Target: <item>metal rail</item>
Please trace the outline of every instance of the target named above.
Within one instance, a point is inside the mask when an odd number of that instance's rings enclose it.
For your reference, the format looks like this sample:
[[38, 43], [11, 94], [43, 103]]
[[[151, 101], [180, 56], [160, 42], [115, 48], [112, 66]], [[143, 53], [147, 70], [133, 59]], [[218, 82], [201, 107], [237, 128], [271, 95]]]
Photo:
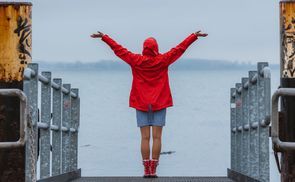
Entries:
[[271, 134], [273, 145], [274, 152], [275, 151], [280, 152], [290, 150], [295, 151], [295, 142], [289, 142], [281, 141], [279, 137], [279, 117], [278, 110], [279, 98], [282, 96], [295, 96], [295, 88], [280, 88], [273, 94], [272, 101], [272, 125]]
[[19, 147], [24, 146], [24, 145], [26, 141], [27, 115], [27, 98], [26, 96], [21, 90], [17, 89], [0, 89], [0, 95], [3, 96], [14, 96], [19, 98], [20, 102], [20, 128], [19, 137], [18, 141], [12, 142], [0, 142], [0, 149], [7, 148], [15, 148]]
[[235, 83], [235, 88], [231, 88], [230, 92], [230, 102], [231, 124], [230, 132], [231, 132], [231, 170], [236, 174], [240, 174], [260, 181], [269, 182], [269, 141], [268, 134], [269, 136], [270, 113], [270, 79], [271, 75], [268, 63], [264, 62], [257, 63], [257, 71], [249, 71], [248, 77], [242, 78], [240, 83]]
[[[71, 84], [62, 84], [62, 79], [58, 78], [51, 79], [51, 72], [45, 71], [38, 73], [38, 64], [32, 62], [24, 71], [24, 91], [28, 99], [28, 105], [30, 109], [31, 127], [28, 127], [28, 141], [26, 147], [26, 182], [37, 181], [36, 175], [38, 170], [40, 173], [40, 180], [51, 179], [53, 176], [55, 180], [58, 176], [65, 177], [67, 173], [71, 173], [78, 170], [77, 160], [78, 156], [78, 138], [80, 114], [80, 105], [79, 90], [76, 88], [71, 88]], [[37, 159], [40, 160], [40, 168], [37, 168]], [[42, 91], [40, 95], [38, 95], [38, 90]], [[38, 101], [40, 98], [40, 106]], [[39, 152], [39, 158], [37, 155]]]
[[[69, 94], [69, 91], [71, 95], [71, 97], [75, 98], [78, 96], [73, 92], [71, 90], [71, 93], [69, 90], [62, 86], [57, 84], [58, 83], [52, 82], [47, 78], [41, 74], [38, 74], [38, 80], [44, 84], [46, 84], [51, 83], [51, 87], [57, 90], [61, 89], [64, 94]], [[24, 78], [29, 80], [35, 77], [36, 75], [35, 71], [29, 68], [26, 68], [24, 72]]]

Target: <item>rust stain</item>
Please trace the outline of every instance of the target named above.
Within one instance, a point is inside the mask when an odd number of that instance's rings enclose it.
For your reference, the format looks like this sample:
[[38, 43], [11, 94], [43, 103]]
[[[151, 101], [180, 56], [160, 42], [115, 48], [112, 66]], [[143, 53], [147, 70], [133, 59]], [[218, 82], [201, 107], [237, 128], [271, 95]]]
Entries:
[[24, 69], [28, 63], [30, 63], [32, 59], [31, 56], [32, 46], [31, 48], [32, 43], [31, 22], [32, 24], [31, 15], [31, 5], [3, 3], [5, 4], [0, 4], [0, 81], [10, 82], [15, 81], [21, 81]]
[[[29, 4], [17, 3], [6, 3], [0, 2], [0, 88], [16, 88], [23, 89], [22, 80], [23, 71], [27, 63], [31, 62], [31, 26], [31, 7]], [[20, 111], [18, 106], [20, 101], [14, 97], [6, 97], [0, 96], [0, 141], [16, 141], [19, 137], [19, 128], [20, 130], [19, 121], [20, 117], [19, 115]], [[9, 149], [0, 149], [0, 181], [25, 181], [25, 147], [19, 147], [21, 148]]]
[[71, 104], [71, 102], [69, 101], [64, 101], [64, 106], [65, 108], [69, 108]]
[[282, 43], [281, 47], [282, 55], [282, 77], [285, 78], [295, 78], [295, 2], [287, 1], [289, 2], [281, 2], [280, 5], [281, 23]]
[[239, 98], [236, 102], [236, 107], [241, 107], [242, 105], [242, 100], [240, 99]]

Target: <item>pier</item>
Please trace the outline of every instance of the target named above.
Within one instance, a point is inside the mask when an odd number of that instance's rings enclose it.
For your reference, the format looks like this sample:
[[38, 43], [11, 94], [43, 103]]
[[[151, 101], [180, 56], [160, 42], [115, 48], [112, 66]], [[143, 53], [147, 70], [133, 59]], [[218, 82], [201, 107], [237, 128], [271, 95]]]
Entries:
[[[60, 78], [52, 78], [53, 74], [49, 71], [38, 72], [38, 64], [34, 63], [29, 63], [24, 71], [23, 78], [23, 90], [17, 89], [0, 89], [0, 96], [4, 97], [13, 96], [18, 97], [20, 101], [20, 118], [19, 140], [15, 142], [0, 142], [0, 150], [25, 146], [25, 181], [38, 181], [42, 182], [53, 181], [90, 181], [142, 181], [151, 180], [140, 177], [81, 177], [81, 170], [78, 165], [78, 139], [80, 120], [80, 100], [78, 88], [72, 88], [71, 84], [66, 83]], [[206, 182], [255, 181], [269, 181], [269, 152], [268, 147], [270, 116], [270, 69], [267, 62], [257, 63], [257, 70], [248, 72], [249, 78], [241, 78], [241, 83], [232, 84], [234, 87], [229, 89], [229, 103], [231, 116], [229, 133], [231, 133], [231, 164], [227, 176], [219, 177], [201, 177], [197, 176], [193, 177], [160, 177], [152, 181], [202, 181]], [[37, 160], [40, 160], [40, 168], [37, 167]], [[40, 179], [37, 180], [37, 170], [40, 174]], [[9, 176], [2, 178], [3, 179], [12, 180]], [[40, 102], [40, 110], [38, 107], [38, 102]]]
[[269, 141], [271, 137], [277, 166], [283, 182], [295, 180], [295, 173], [293, 169], [295, 162], [295, 136], [294, 125], [295, 89], [294, 72], [295, 68], [294, 33], [295, 1], [282, 1], [280, 5], [281, 11], [281, 43], [281, 86], [271, 97], [271, 70], [268, 62], [257, 62], [256, 69], [245, 72], [247, 77], [239, 78], [240, 82], [232, 83], [232, 87], [228, 89], [228, 103], [223, 103], [230, 111], [229, 123], [230, 143], [230, 165], [225, 176], [174, 176], [169, 176], [154, 178], [144, 178], [140, 176], [100, 176], [94, 177], [80, 176], [83, 169], [79, 168], [78, 157], [79, 153], [78, 146], [80, 124], [84, 122], [80, 120], [80, 102], [79, 85], [73, 85], [61, 78], [55, 78], [53, 73], [49, 70], [40, 72], [39, 65], [32, 60], [31, 53], [32, 28], [31, 12], [31, 3], [12, 2], [0, 3], [0, 11], [4, 16], [0, 16], [0, 33], [3, 35], [0, 40], [3, 49], [0, 49], [0, 164], [0, 181], [49, 182], [53, 181], [64, 182], [71, 181], [75, 182], [118, 181], [129, 182], [136, 181], [183, 182], [270, 182], [269, 158], [270, 160]]

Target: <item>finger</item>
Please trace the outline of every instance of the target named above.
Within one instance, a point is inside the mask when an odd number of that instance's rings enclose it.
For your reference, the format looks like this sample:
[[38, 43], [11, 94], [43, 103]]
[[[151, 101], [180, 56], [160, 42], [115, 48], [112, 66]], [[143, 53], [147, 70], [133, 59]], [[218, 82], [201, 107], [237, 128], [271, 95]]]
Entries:
[[203, 33], [198, 35], [202, 36], [207, 36], [209, 34]]

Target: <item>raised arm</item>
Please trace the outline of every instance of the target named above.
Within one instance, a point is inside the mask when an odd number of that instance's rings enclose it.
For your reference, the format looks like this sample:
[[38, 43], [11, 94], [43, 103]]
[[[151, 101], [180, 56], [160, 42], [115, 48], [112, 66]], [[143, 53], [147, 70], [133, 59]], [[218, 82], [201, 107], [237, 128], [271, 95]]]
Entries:
[[209, 34], [200, 33], [202, 32], [200, 31], [193, 33], [188, 36], [188, 37], [175, 47], [170, 50], [167, 52], [163, 54], [164, 58], [168, 65], [169, 65], [173, 63], [179, 58], [181, 57], [181, 56], [185, 51], [192, 43], [198, 39], [198, 37], [205, 37]]
[[91, 37], [94, 38], [101, 38], [104, 42], [110, 46], [110, 48], [114, 51], [115, 55], [116, 55], [124, 61], [130, 65], [134, 64], [140, 57], [142, 55], [138, 54], [135, 54], [131, 52], [127, 49], [125, 48], [107, 35], [102, 33], [103, 32], [99, 32], [96, 34], [92, 34]]

